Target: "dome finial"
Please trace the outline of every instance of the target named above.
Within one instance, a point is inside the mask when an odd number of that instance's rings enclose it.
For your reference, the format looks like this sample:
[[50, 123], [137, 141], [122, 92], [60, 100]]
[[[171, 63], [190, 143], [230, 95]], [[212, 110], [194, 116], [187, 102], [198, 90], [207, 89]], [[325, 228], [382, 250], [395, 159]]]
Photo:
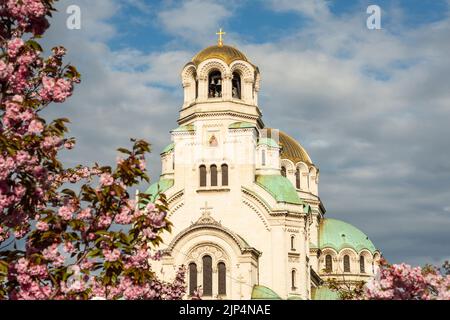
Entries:
[[219, 37], [218, 42], [218, 46], [221, 47], [223, 46], [223, 35], [226, 35], [226, 31], [225, 33], [221, 27], [220, 30], [218, 33], [216, 33]]

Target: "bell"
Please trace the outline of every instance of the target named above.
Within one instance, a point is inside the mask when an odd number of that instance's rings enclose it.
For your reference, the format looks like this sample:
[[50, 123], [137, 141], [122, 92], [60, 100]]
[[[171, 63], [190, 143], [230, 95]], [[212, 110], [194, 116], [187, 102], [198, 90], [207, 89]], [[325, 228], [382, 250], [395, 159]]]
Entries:
[[214, 85], [215, 84], [214, 81], [214, 79], [211, 79], [211, 83], [209, 84]]
[[221, 79], [218, 80], [218, 84], [220, 87], [221, 83]]

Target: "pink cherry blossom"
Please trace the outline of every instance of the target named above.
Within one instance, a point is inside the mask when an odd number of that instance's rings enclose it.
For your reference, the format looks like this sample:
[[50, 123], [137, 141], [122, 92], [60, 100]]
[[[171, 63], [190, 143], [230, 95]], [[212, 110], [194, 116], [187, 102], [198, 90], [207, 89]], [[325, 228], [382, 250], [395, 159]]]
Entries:
[[7, 64], [5, 61], [1, 60], [0, 61], [0, 81], [5, 79], [12, 75], [13, 71], [13, 68], [12, 64]]
[[74, 246], [71, 242], [68, 241], [64, 243], [64, 251], [68, 253], [71, 253], [75, 251], [75, 247]]
[[139, 160], [138, 168], [141, 170], [145, 170], [146, 166], [146, 161], [141, 159], [142, 160]]
[[103, 253], [104, 256], [106, 261], [108, 261], [113, 262], [118, 260], [120, 256], [121, 255], [119, 250], [117, 249], [110, 250], [108, 249], [104, 249], [102, 253]]
[[109, 173], [105, 173], [100, 176], [100, 184], [103, 186], [110, 186], [114, 183], [114, 179]]
[[432, 267], [423, 268], [419, 267], [413, 267], [407, 264], [399, 264], [389, 265], [383, 260], [376, 276], [365, 285], [363, 293], [359, 293], [355, 295], [354, 299], [379, 300], [450, 300], [450, 275], [441, 274], [436, 268]]
[[112, 222], [112, 218], [109, 216], [105, 215], [101, 215], [98, 220], [98, 227], [101, 228], [106, 228], [110, 226]]
[[68, 206], [63, 206], [58, 210], [58, 214], [62, 219], [67, 221], [72, 219], [74, 211], [73, 208], [72, 208]]
[[12, 58], [16, 57], [18, 55], [19, 51], [24, 45], [24, 41], [20, 38], [15, 38], [9, 41], [8, 40], [7, 50], [9, 57]]
[[52, 100], [60, 103], [65, 101], [72, 93], [73, 88], [72, 83], [66, 80], [61, 78], [57, 79], [45, 76], [42, 80], [42, 88], [39, 93], [40, 97], [45, 101], [49, 101]]
[[43, 221], [38, 221], [36, 225], [36, 229], [40, 231], [43, 231], [44, 232], [49, 230], [49, 226], [48, 223], [47, 223]]
[[36, 0], [7, 0], [6, 6], [9, 11], [13, 16], [22, 20], [29, 17], [32, 18], [39, 18], [45, 15], [46, 9], [41, 0]]
[[90, 208], [86, 208], [82, 210], [81, 210], [77, 217], [79, 219], [88, 219], [92, 217], [91, 213], [91, 209]]
[[37, 120], [32, 120], [28, 128], [28, 132], [32, 134], [39, 134], [43, 131], [44, 127], [41, 121]]
[[[4, 251], [0, 263], [7, 266], [7, 275], [0, 278], [0, 299], [56, 299], [88, 299], [96, 295], [108, 299], [181, 299], [187, 290], [184, 284], [185, 269], [180, 267], [171, 283], [160, 281], [151, 271], [151, 261], [159, 258], [159, 253], [152, 255], [149, 241], [168, 229], [165, 218], [166, 213], [161, 212], [154, 206], [148, 205], [146, 210], [136, 210], [144, 204], [136, 202], [127, 190], [138, 182], [148, 179], [145, 162], [148, 145], [144, 140], [134, 141], [133, 147], [128, 156], [120, 160], [115, 168], [101, 166], [66, 168], [60, 160], [59, 151], [63, 149], [72, 149], [76, 143], [73, 138], [66, 138], [66, 119], [50, 120], [44, 124], [42, 113], [44, 109], [69, 98], [80, 79], [75, 67], [62, 63], [67, 50], [60, 46], [53, 48], [50, 57], [44, 57], [39, 46], [40, 38], [35, 35], [42, 35], [49, 26], [48, 18], [56, 1], [35, 0], [0, 0], [1, 37], [0, 48], [0, 86], [4, 89], [0, 97], [0, 129], [3, 139], [0, 157], [0, 244], [16, 245], [16, 250]], [[118, 274], [114, 277], [107, 277], [105, 271], [110, 262], [120, 262], [113, 264]], [[118, 229], [113, 220], [125, 227]], [[72, 186], [79, 183], [80, 188]]]
[[133, 217], [131, 213], [132, 212], [131, 209], [126, 206], [123, 206], [120, 210], [119, 214], [115, 216], [114, 221], [116, 222], [114, 223], [125, 225], [130, 224], [130, 221], [131, 223]]
[[56, 148], [60, 147], [62, 143], [62, 139], [56, 136], [47, 136], [49, 137], [45, 137], [43, 142], [42, 145], [43, 149], [47, 149], [47, 150]]
[[57, 267], [61, 266], [63, 265], [65, 260], [63, 256], [59, 253], [58, 246], [57, 244], [54, 244], [49, 247], [43, 250], [42, 254], [44, 258], [45, 259], [50, 261]]

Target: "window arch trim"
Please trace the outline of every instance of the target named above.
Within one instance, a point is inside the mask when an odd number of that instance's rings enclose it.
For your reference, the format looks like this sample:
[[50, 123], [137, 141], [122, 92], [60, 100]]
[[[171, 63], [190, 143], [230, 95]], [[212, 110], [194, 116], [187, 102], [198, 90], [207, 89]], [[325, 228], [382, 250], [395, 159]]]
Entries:
[[346, 272], [351, 272], [350, 260], [350, 256], [347, 254], [346, 253], [343, 257], [343, 271]]
[[291, 272], [291, 286], [292, 290], [296, 290], [297, 288], [297, 273], [296, 269], [292, 269]]
[[213, 164], [210, 167], [210, 174], [211, 178], [210, 181], [210, 185], [213, 187], [217, 187], [218, 185], [218, 172], [217, 165]]
[[221, 295], [226, 295], [227, 290], [226, 289], [226, 277], [227, 279], [226, 272], [227, 272], [226, 263], [222, 261], [219, 261], [217, 265], [218, 273], [218, 294]]
[[213, 262], [212, 257], [208, 254], [207, 254], [202, 257], [203, 284], [203, 295], [206, 296], [212, 296], [213, 292], [212, 262]]
[[195, 262], [191, 262], [188, 266], [189, 272], [189, 294], [190, 296], [194, 295], [198, 287], [198, 278], [197, 280], [198, 270], [197, 265]]
[[199, 168], [199, 181], [200, 187], [206, 187], [207, 185], [207, 172], [206, 165], [200, 165]]
[[229, 184], [229, 166], [225, 163], [224, 162], [221, 166], [221, 170], [222, 186], [228, 186]]
[[359, 257], [360, 273], [366, 273], [365, 268], [365, 257], [362, 253]]
[[325, 257], [325, 272], [330, 273], [333, 271], [333, 258], [331, 254], [327, 254]]

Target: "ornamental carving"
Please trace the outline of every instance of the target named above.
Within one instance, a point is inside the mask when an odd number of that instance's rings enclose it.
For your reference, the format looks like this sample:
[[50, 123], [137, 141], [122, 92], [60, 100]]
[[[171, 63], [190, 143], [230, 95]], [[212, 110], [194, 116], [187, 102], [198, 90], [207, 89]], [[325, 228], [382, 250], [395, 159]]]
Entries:
[[182, 81], [185, 82], [185, 81], [188, 82], [195, 81], [195, 78], [196, 70], [195, 66], [191, 65], [187, 67], [186, 67], [183, 72], [182, 75]]
[[254, 80], [254, 71], [247, 65], [241, 62], [235, 62], [237, 63], [233, 63], [231, 67], [231, 71], [232, 73], [237, 71], [241, 73], [243, 78], [251, 79], [250, 80], [252, 83]]
[[220, 60], [216, 59], [214, 60], [212, 60], [206, 63], [202, 66], [201, 67], [199, 71], [199, 75], [207, 77], [210, 71], [215, 69], [220, 71], [222, 75], [225, 75], [227, 72], [228, 67], [227, 67], [225, 63]]
[[191, 250], [187, 256], [187, 260], [190, 262], [196, 262], [200, 267], [203, 256], [208, 255], [213, 259], [213, 265], [217, 265], [217, 263], [222, 261], [228, 264], [229, 260], [228, 255], [224, 251], [224, 250], [216, 245], [211, 243], [206, 243], [208, 244], [203, 244], [198, 246]]

